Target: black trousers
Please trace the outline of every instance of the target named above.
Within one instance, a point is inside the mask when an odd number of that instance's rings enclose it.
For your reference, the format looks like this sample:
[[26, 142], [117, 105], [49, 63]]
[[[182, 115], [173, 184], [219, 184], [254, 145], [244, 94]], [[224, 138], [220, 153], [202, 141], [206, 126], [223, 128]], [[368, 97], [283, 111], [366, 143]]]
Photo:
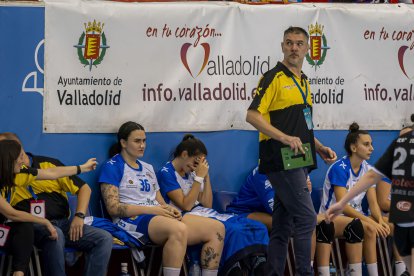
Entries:
[[267, 174], [268, 178], [275, 190], [274, 207], [272, 218], [272, 227], [268, 249], [266, 272], [266, 276], [282, 276], [284, 272], [286, 257], [288, 253], [288, 241], [293, 233], [294, 240], [296, 275], [304, 276], [307, 275], [313, 275], [311, 268], [311, 237], [316, 224], [316, 215], [307, 185], [306, 180], [308, 174], [306, 169], [300, 168], [286, 171], [274, 172]]
[[11, 222], [6, 225], [11, 227], [4, 249], [11, 255], [13, 256], [12, 263], [12, 271], [21, 271], [25, 273], [27, 272], [31, 254], [33, 250], [34, 238], [34, 232], [32, 223], [24, 222]]

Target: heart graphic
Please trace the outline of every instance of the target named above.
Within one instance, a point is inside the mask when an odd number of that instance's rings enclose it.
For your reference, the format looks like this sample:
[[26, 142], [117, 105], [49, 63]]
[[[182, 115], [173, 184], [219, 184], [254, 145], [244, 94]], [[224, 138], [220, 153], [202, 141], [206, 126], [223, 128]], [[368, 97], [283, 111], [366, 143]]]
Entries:
[[[190, 43], [185, 43], [181, 48], [181, 60], [184, 66], [193, 78], [194, 78], [194, 76], [188, 62], [188, 58], [187, 58], [190, 46], [192, 46], [192, 44]], [[201, 43], [200, 45], [203, 47], [204, 51], [204, 55], [203, 62], [201, 68], [196, 76], [197, 77], [204, 69], [207, 64], [209, 57], [210, 51], [210, 47], [208, 43]], [[198, 46], [194, 47], [193, 48], [193, 49], [197, 47]]]
[[[413, 50], [407, 46], [401, 46], [398, 51], [398, 61], [401, 69], [405, 76], [410, 79], [414, 78], [414, 51], [410, 51]], [[406, 50], [410, 49], [409, 50], [409, 51]]]

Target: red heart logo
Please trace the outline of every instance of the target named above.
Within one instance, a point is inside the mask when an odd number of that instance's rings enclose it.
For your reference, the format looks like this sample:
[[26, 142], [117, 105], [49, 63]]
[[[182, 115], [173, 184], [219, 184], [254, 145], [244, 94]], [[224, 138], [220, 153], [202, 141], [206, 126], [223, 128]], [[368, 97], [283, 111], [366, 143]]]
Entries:
[[[414, 51], [410, 51], [413, 49], [407, 46], [401, 46], [398, 51], [398, 61], [401, 69], [405, 76], [410, 79], [414, 78]], [[407, 60], [409, 61], [411, 62], [407, 62]], [[410, 49], [409, 50], [409, 51], [406, 50]]]
[[[194, 78], [194, 76], [188, 62], [187, 56], [189, 49], [192, 44], [190, 43], [184, 43], [181, 49], [181, 60], [184, 66], [193, 78]], [[204, 51], [204, 56], [201, 68], [196, 76], [197, 77], [204, 69], [207, 64], [209, 57], [210, 51], [210, 47], [208, 43], [201, 43], [200, 45], [203, 47]], [[195, 48], [194, 46], [193, 49]]]

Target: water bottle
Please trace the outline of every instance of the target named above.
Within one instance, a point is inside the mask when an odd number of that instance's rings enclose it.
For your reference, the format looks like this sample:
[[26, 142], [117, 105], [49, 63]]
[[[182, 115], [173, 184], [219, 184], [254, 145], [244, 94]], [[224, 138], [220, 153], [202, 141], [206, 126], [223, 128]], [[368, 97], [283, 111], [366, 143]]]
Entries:
[[337, 274], [336, 267], [331, 263], [330, 262], [329, 269], [329, 275], [332, 276], [336, 276]]
[[201, 268], [198, 262], [192, 262], [190, 266], [189, 272], [189, 276], [201, 276]]
[[128, 272], [128, 263], [121, 263], [121, 272], [120, 276], [131, 276]]

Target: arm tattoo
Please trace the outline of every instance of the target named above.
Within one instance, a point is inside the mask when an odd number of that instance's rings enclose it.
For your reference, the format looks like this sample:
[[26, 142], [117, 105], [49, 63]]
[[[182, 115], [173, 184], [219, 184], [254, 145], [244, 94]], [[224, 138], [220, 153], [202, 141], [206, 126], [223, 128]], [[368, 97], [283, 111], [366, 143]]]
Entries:
[[127, 206], [123, 204], [119, 204], [118, 209], [118, 216], [121, 217], [127, 217]]
[[112, 185], [106, 184], [102, 184], [101, 187], [101, 191], [103, 199], [107, 209], [111, 216], [126, 217], [127, 210], [127, 206], [126, 205], [119, 202], [119, 197], [118, 188]]
[[216, 234], [219, 241], [222, 242], [223, 240], [223, 236], [219, 233], [217, 232]]
[[203, 253], [202, 251], [202, 267], [208, 268], [206, 267], [211, 267], [210, 263], [213, 261], [214, 261], [217, 265], [219, 260], [217, 260], [219, 255], [218, 253], [215, 253], [214, 249], [211, 247], [207, 247], [206, 250], [205, 248]]

